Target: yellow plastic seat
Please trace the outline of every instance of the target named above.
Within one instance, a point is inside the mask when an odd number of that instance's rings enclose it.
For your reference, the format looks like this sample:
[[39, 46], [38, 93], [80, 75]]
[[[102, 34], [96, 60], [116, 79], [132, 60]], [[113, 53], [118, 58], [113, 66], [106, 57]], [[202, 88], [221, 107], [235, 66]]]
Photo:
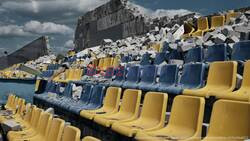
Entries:
[[104, 58], [101, 58], [99, 61], [98, 68], [102, 70], [104, 65]]
[[88, 136], [86, 137], [85, 137], [81, 140], [84, 141], [102, 141], [98, 139], [93, 137]]
[[204, 112], [205, 102], [204, 98], [198, 97], [188, 96], [180, 95], [182, 96], [178, 96], [174, 99], [170, 117], [169, 121], [166, 127], [163, 128], [158, 130], [148, 131], [144, 131], [138, 132], [136, 136], [136, 140], [156, 140], [154, 141], [161, 140], [183, 140], [200, 139], [201, 137]]
[[8, 132], [7, 137], [9, 141], [11, 141], [17, 138], [19, 138], [23, 136], [23, 134], [27, 134], [34, 133], [35, 129], [38, 127], [38, 123], [42, 112], [44, 110], [37, 108], [35, 108], [34, 116], [32, 116], [31, 123], [31, 124], [30, 128], [23, 129], [22, 131], [12, 131]]
[[211, 17], [211, 29], [210, 27], [209, 31], [216, 29], [216, 28], [224, 26], [225, 21], [225, 17], [223, 15], [221, 16], [215, 16]]
[[102, 108], [95, 110], [84, 110], [80, 112], [80, 115], [85, 118], [91, 120], [97, 115], [107, 115], [112, 114], [118, 111], [120, 99], [121, 97], [121, 88], [115, 87], [109, 87], [106, 92], [106, 95], [104, 99], [103, 106]]
[[226, 24], [228, 24], [230, 22], [231, 18], [235, 18], [241, 14], [238, 12], [230, 12], [226, 14]]
[[250, 114], [250, 103], [246, 102], [242, 102], [227, 100], [220, 100], [215, 103], [213, 108], [209, 127], [207, 135], [202, 141], [243, 141], [250, 137], [250, 126], [249, 122]]
[[194, 32], [192, 34], [193, 37], [199, 36], [203, 36], [204, 32], [208, 31], [209, 30], [208, 19], [207, 17], [200, 17], [199, 19], [198, 17], [197, 24], [197, 30]]
[[114, 67], [118, 67], [119, 66], [121, 61], [120, 60], [120, 56], [118, 55], [117, 54], [115, 58], [114, 58], [112, 66]]
[[8, 97], [5, 107], [6, 109], [10, 108], [12, 100], [13, 100], [14, 96], [13, 94], [10, 94]]
[[184, 22], [184, 35], [183, 33], [182, 38], [192, 37], [191, 36], [191, 35], [194, 31], [195, 29], [194, 28], [190, 23], [186, 22], [185, 24]]
[[65, 121], [61, 119], [58, 118], [54, 118], [52, 121], [52, 123], [47, 136], [46, 135], [46, 139], [42, 141], [61, 141], [61, 139], [63, 132], [65, 124]]
[[19, 123], [22, 127], [23, 129], [30, 126], [32, 114], [33, 111], [33, 114], [35, 110], [32, 110], [37, 107], [35, 105], [31, 105], [29, 102], [28, 104], [26, 104], [20, 117], [16, 118], [15, 117], [15, 121]]
[[239, 90], [233, 92], [227, 93], [220, 95], [217, 96], [217, 98], [222, 99], [234, 100], [247, 101], [249, 100], [250, 92], [250, 60], [246, 61], [248, 62], [245, 62], [244, 66], [244, 70], [242, 84]]
[[142, 91], [141, 90], [127, 89], [126, 89], [123, 94], [123, 97], [121, 102], [119, 111], [116, 113], [115, 113], [108, 115], [104, 115], [102, 116], [98, 115], [94, 117], [94, 122], [95, 122], [103, 126], [110, 127], [111, 127], [112, 124], [119, 121], [130, 121], [134, 120], [138, 117], [139, 113], [140, 104]]
[[25, 134], [21, 134], [23, 135], [19, 137], [21, 138], [15, 138], [14, 141], [23, 140], [30, 140], [28, 141], [32, 140], [35, 141], [43, 139], [45, 139], [46, 132], [47, 132], [49, 128], [52, 121], [52, 115], [50, 113], [44, 112], [41, 115], [41, 116], [39, 120], [37, 128], [32, 132], [27, 133]]
[[113, 58], [107, 57], [109, 58], [105, 58], [104, 61], [102, 69], [105, 70], [109, 67], [111, 67], [112, 66]]
[[80, 141], [80, 136], [81, 132], [78, 128], [71, 126], [66, 126], [63, 133], [62, 137], [62, 141]]
[[237, 66], [237, 62], [233, 61], [227, 61], [223, 62], [217, 61], [219, 62], [214, 62], [210, 64], [210, 66], [208, 74], [207, 82], [206, 86], [200, 89], [195, 89], [193, 90], [189, 89], [185, 89], [183, 92], [183, 94], [188, 95], [201, 96], [205, 97], [216, 96], [223, 94], [226, 94], [232, 92], [235, 88], [236, 84]]
[[164, 93], [154, 92], [149, 92], [145, 94], [144, 102], [142, 108], [141, 114], [139, 118], [135, 120], [127, 122], [119, 122], [115, 123], [112, 125], [112, 129], [120, 134], [125, 135], [123, 136], [131, 137], [135, 136], [137, 132], [144, 130], [145, 131], [156, 130], [161, 128], [164, 126], [165, 118], [165, 111], [166, 113], [168, 95]]

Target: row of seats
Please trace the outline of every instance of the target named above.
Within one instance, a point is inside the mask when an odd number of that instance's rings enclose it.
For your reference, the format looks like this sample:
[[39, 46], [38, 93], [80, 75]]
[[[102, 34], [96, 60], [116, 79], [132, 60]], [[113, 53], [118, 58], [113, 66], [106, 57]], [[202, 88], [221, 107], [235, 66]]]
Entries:
[[[72, 93], [72, 83], [68, 83], [65, 88], [63, 92], [64, 93], [60, 93], [60, 87], [59, 83], [58, 85], [54, 83], [49, 83], [46, 89], [47, 89], [45, 94], [43, 94], [35, 95], [34, 98], [44, 105], [50, 106], [56, 108], [56, 109], [60, 109], [79, 115], [81, 110], [86, 109], [94, 109], [98, 108], [102, 106], [102, 102], [105, 95], [105, 87], [101, 85], [95, 85], [87, 84], [85, 85], [81, 83], [77, 84], [83, 86], [83, 90], [82, 91], [79, 99], [73, 99]], [[56, 95], [52, 96], [51, 97], [50, 93], [54, 93]]]
[[219, 27], [224, 26], [224, 24], [229, 22], [231, 17], [232, 18], [236, 17], [240, 14], [237, 12], [231, 12], [226, 14], [226, 19], [224, 15], [212, 16], [211, 19], [210, 28], [209, 26], [208, 17], [202, 17], [198, 18], [197, 23], [197, 28], [196, 32], [193, 26], [189, 23], [188, 22], [184, 24], [184, 29], [185, 31], [183, 37], [184, 38], [193, 36], [194, 37], [199, 36], [203, 36], [205, 32], [211, 31], [214, 30]]
[[[141, 93], [142, 94], [141, 90], [129, 89], [125, 90], [120, 105], [121, 92], [121, 88], [110, 87], [107, 89], [112, 89], [112, 93], [107, 93], [105, 98], [103, 107], [96, 110], [85, 110], [81, 111], [81, 116], [98, 124], [106, 128], [109, 128], [122, 135], [129, 137], [135, 137], [136, 140], [201, 140], [201, 135], [205, 104], [205, 99], [200, 97], [186, 96], [182, 95], [175, 97], [167, 126], [165, 126], [165, 120], [168, 97], [167, 93], [151, 92], [146, 93], [143, 104], [140, 110]], [[217, 137], [219, 141], [222, 136], [229, 141], [237, 139], [243, 140], [250, 137], [249, 126], [249, 120], [250, 113], [249, 108], [250, 104], [246, 102], [239, 102], [227, 100], [219, 100], [214, 105], [210, 124], [208, 134], [202, 141], [207, 141]], [[224, 119], [221, 115], [227, 115], [228, 118]], [[238, 125], [238, 121], [240, 121]]]
[[250, 59], [250, 53], [249, 55], [250, 47], [249, 49], [250, 41], [242, 41], [234, 44], [231, 55], [229, 55], [230, 51], [229, 47], [225, 44], [221, 44], [210, 46], [206, 49], [202, 48], [203, 47], [198, 47], [191, 49], [184, 55], [181, 54], [176, 51], [178, 50], [173, 50], [168, 53], [164, 52], [158, 53], [157, 52], [154, 60], [152, 63], [150, 58], [151, 54], [147, 53], [144, 54], [140, 63], [140, 65], [149, 65], [151, 64], [158, 65], [167, 60], [168, 61], [172, 59], [184, 60], [184, 63], [197, 62], [212, 62], [217, 61], [236, 60], [240, 60], [242, 61]]
[[135, 66], [129, 67], [127, 74], [125, 74], [125, 70], [120, 70], [120, 72], [116, 74], [115, 80], [110, 83], [110, 86], [122, 87], [123, 88], [140, 89], [144, 91], [158, 91], [165, 92], [173, 94], [181, 94], [183, 90], [183, 89], [192, 88], [199, 88], [203, 86], [203, 81], [205, 74], [205, 65], [201, 63], [196, 63], [198, 64], [185, 64], [183, 67], [182, 74], [180, 77], [180, 81], [178, 81], [178, 75], [179, 69], [178, 65], [165, 65], [161, 67], [161, 69], [158, 82], [156, 82], [157, 78], [157, 67], [153, 65], [149, 65], [145, 66], [141, 70], [139, 66]]
[[51, 64], [47, 66], [47, 70], [56, 70], [61, 66], [58, 64]]
[[[9, 131], [7, 135], [8, 140], [11, 141], [18, 141], [22, 140], [35, 141], [80, 141], [80, 138], [81, 132], [78, 128], [68, 125], [66, 125], [64, 120], [57, 118], [53, 118], [53, 115], [38, 108], [34, 105], [29, 104], [29, 103], [25, 105], [25, 100], [17, 97], [13, 94], [9, 95], [8, 100], [5, 106], [7, 110], [16, 110], [13, 105], [14, 105], [18, 107], [18, 111], [17, 113], [13, 113], [12, 118], [13, 119], [21, 125], [22, 129], [21, 131]], [[86, 137], [81, 141], [98, 141], [100, 140], [96, 139], [90, 137]], [[2, 115], [1, 114], [1, 119], [7, 118], [6, 116]]]
[[73, 81], [77, 81], [81, 80], [81, 78], [83, 74], [83, 70], [81, 69], [67, 69], [66, 71], [55, 78], [54, 77], [54, 81], [59, 82], [66, 82]]
[[111, 57], [108, 57], [94, 60], [92, 63], [94, 63], [92, 64], [96, 66], [101, 70], [105, 70], [109, 67], [118, 67], [120, 63], [120, 57], [118, 56], [114, 57], [115, 58]]

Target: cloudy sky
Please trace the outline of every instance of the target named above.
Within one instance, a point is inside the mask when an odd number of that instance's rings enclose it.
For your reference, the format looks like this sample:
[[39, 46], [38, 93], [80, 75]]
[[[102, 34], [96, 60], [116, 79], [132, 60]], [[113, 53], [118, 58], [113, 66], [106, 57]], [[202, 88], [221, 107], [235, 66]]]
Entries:
[[[50, 44], [54, 51], [61, 52], [68, 50], [68, 48], [72, 47], [74, 32], [77, 20], [78, 17], [82, 15], [88, 11], [93, 9], [107, 2], [109, 0], [0, 0], [0, 57], [4, 51], [12, 52], [33, 40], [43, 35], [48, 35], [50, 38]], [[155, 11], [155, 13], [160, 11], [156, 9], [185, 9], [201, 13], [205, 15], [211, 13], [222, 10], [232, 9], [242, 7], [250, 6], [250, 0], [132, 0], [132, 2], [145, 8], [149, 11]]]

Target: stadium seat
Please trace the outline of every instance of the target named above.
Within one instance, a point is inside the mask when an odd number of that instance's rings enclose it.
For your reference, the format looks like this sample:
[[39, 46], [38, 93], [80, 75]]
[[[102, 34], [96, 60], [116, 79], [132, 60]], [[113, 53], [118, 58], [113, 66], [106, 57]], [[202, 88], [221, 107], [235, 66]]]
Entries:
[[245, 62], [244, 66], [244, 70], [242, 83], [240, 89], [233, 92], [227, 93], [220, 95], [217, 96], [217, 98], [222, 99], [237, 100], [244, 101], [248, 101], [250, 96], [250, 60], [246, 61], [248, 62]]
[[127, 89], [126, 89], [123, 94], [123, 97], [120, 106], [119, 111], [115, 113], [108, 115], [98, 115], [94, 117], [94, 121], [99, 124], [105, 127], [111, 127], [112, 124], [119, 121], [124, 121], [122, 122], [134, 120], [138, 117], [139, 113], [140, 104], [141, 98], [141, 94], [142, 94], [141, 90]]
[[207, 17], [200, 17], [197, 21], [197, 30], [194, 32], [192, 34], [193, 37], [199, 36], [203, 36], [204, 32], [205, 32], [209, 30], [208, 19]]
[[250, 131], [249, 133], [250, 126], [249, 122], [250, 112], [249, 107], [250, 109], [250, 104], [247, 102], [242, 102], [226, 100], [220, 100], [214, 103], [210, 123], [207, 135], [202, 141], [232, 141], [242, 141], [246, 140], [250, 138]]
[[66, 126], [64, 129], [62, 137], [62, 140], [60, 141], [80, 141], [80, 138], [81, 132], [78, 128], [71, 126]]
[[155, 83], [156, 78], [157, 74], [157, 70], [156, 66], [152, 65], [146, 65], [145, 67], [144, 65], [142, 71], [141, 76], [141, 80], [137, 85], [138, 88], [144, 91], [150, 91], [153, 86]]
[[164, 63], [165, 59], [166, 53], [164, 52], [160, 52], [162, 53], [156, 53], [156, 55], [154, 61], [154, 65], [160, 65], [163, 61]]
[[186, 38], [191, 36], [191, 35], [194, 31], [195, 30], [191, 24], [187, 22], [185, 22], [184, 25], [184, 35], [183, 33], [182, 38]]
[[95, 110], [82, 110], [80, 113], [81, 116], [88, 119], [92, 120], [96, 115], [105, 115], [112, 114], [118, 111], [121, 95], [121, 88], [115, 87], [109, 87], [106, 92], [106, 96], [105, 96], [102, 108]]
[[156, 140], [154, 141], [161, 140], [198, 140], [201, 138], [203, 119], [204, 114], [205, 102], [204, 98], [195, 97], [189, 96], [185, 96], [181, 95], [174, 98], [174, 99], [171, 112], [169, 121], [166, 127], [162, 128], [158, 130], [148, 131], [144, 131], [138, 132], [136, 136], [136, 140], [141, 140], [145, 141], [149, 140], [151, 141]]
[[111, 67], [112, 66], [113, 58], [107, 57], [108, 58], [104, 58], [103, 66], [102, 69], [105, 70], [109, 67]]
[[236, 85], [237, 64], [237, 63], [233, 61], [227, 61], [225, 62], [214, 62], [210, 64], [210, 66], [208, 74], [207, 82], [206, 86], [200, 89], [196, 90], [185, 89], [183, 92], [183, 94], [190, 95], [207, 97], [212, 96], [217, 96], [224, 93], [229, 93], [233, 91]]
[[216, 28], [224, 26], [225, 21], [225, 17], [222, 15], [220, 16], [212, 16], [211, 19], [211, 26], [209, 30], [212, 31], [210, 30], [215, 30]]
[[203, 61], [204, 55], [203, 48], [201, 47], [195, 47], [197, 48], [193, 48], [189, 50], [186, 54], [184, 58], [184, 62], [186, 63], [190, 63], [201, 62]]
[[235, 18], [241, 14], [238, 12], [230, 12], [226, 14], [226, 24], [228, 24], [230, 22], [231, 18]]
[[127, 63], [131, 61], [132, 61], [132, 60], [131, 56], [125, 55], [127, 56], [123, 56], [121, 60], [122, 63]]
[[150, 65], [151, 64], [150, 59], [151, 54], [150, 54], [146, 52], [147, 53], [143, 54], [140, 64], [140, 65], [144, 66], [142, 65]]
[[174, 65], [167, 64], [169, 65], [165, 65], [161, 67], [161, 71], [159, 77], [159, 82], [150, 89], [153, 91], [164, 91], [166, 87], [173, 86], [176, 84], [178, 77], [178, 66], [173, 64]]
[[7, 101], [4, 107], [7, 109], [10, 109], [12, 105], [13, 100], [14, 102], [15, 96], [13, 94], [9, 94]]
[[123, 66], [121, 66], [117, 68], [116, 71], [115, 78], [111, 83], [110, 81], [110, 86], [121, 87], [122, 87], [122, 85], [125, 79], [125, 67]]
[[210, 46], [207, 48], [207, 52], [206, 50], [204, 61], [207, 62], [221, 61], [225, 61], [228, 60], [227, 53], [227, 46], [224, 44], [219, 44], [217, 45]]
[[80, 115], [80, 111], [83, 110], [94, 110], [100, 108], [102, 105], [104, 95], [105, 87], [100, 85], [95, 85], [93, 88], [90, 99], [88, 103], [83, 105], [77, 105], [77, 107], [74, 107], [70, 106], [69, 110], [73, 113], [78, 114], [76, 115]]
[[46, 137], [46, 140], [44, 141], [61, 141], [61, 139], [63, 132], [65, 124], [65, 121], [61, 119], [57, 118], [54, 118], [52, 121], [48, 134]]
[[83, 138], [82, 141], [102, 141], [98, 139], [93, 137], [87, 136]]
[[136, 83], [138, 83], [140, 76], [140, 70], [139, 66], [131, 66], [128, 71], [126, 81], [125, 80], [122, 86], [124, 88], [129, 88], [136, 89], [137, 87]]
[[168, 61], [171, 60], [183, 60], [183, 56], [182, 56], [181, 52], [180, 52], [177, 50], [171, 50], [170, 52], [166, 54], [166, 58]]
[[118, 55], [117, 54], [115, 58], [114, 58], [112, 66], [115, 68], [119, 66], [121, 61], [120, 60], [120, 56]]
[[109, 79], [111, 79], [113, 76], [114, 72], [114, 68], [112, 67], [108, 67], [106, 70], [104, 77], [104, 78]]
[[33, 133], [29, 133], [23, 134], [18, 138], [13, 139], [15, 140], [24, 140], [35, 141], [39, 141], [44, 140], [47, 133], [51, 124], [52, 120], [52, 115], [48, 113], [44, 112], [41, 115], [40, 119], [39, 120], [38, 126]]
[[99, 61], [98, 68], [102, 70], [104, 65], [104, 58], [101, 58]]
[[195, 64], [185, 64], [183, 67], [183, 69], [182, 74], [180, 78], [180, 82], [175, 86], [172, 85], [172, 86], [165, 87], [164, 89], [160, 89], [167, 93], [169, 94], [173, 94], [175, 95], [180, 94], [182, 93], [184, 89], [197, 89], [203, 86], [203, 79], [205, 75], [205, 65], [202, 63], [197, 63]]
[[249, 60], [250, 58], [250, 52], [249, 54], [250, 50], [250, 41], [240, 41], [242, 42], [238, 42], [234, 44], [232, 54], [231, 59], [237, 61], [242, 61]]
[[87, 105], [89, 103], [91, 96], [93, 88], [93, 85], [89, 84], [87, 84], [83, 86], [83, 90], [81, 94], [81, 96], [79, 100], [80, 101], [73, 102], [69, 104], [65, 104], [65, 105], [61, 107], [66, 110], [72, 109], [76, 109], [84, 105]]
[[26, 135], [34, 135], [35, 131], [34, 133], [35, 129], [39, 128], [38, 127], [38, 123], [43, 110], [38, 108], [36, 108], [34, 112], [34, 115], [32, 115], [31, 123], [31, 127], [23, 130], [21, 131], [9, 131], [7, 135], [8, 140], [11, 141], [17, 138], [19, 138], [23, 136], [23, 134]]
[[119, 122], [115, 123], [112, 125], [112, 129], [122, 135], [129, 137], [133, 137], [138, 132], [144, 130], [144, 131], [151, 130], [156, 130], [161, 128], [164, 126], [165, 118], [165, 114], [167, 106], [168, 95], [164, 93], [152, 92], [148, 92], [145, 96], [142, 108], [141, 113], [139, 118], [135, 120], [127, 122]]

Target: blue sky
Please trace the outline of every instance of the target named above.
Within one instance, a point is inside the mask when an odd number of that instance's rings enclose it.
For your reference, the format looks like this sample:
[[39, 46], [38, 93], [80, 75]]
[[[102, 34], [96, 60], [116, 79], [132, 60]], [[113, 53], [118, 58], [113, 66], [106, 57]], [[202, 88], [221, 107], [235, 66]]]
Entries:
[[[74, 37], [74, 32], [78, 17], [82, 15], [88, 11], [93, 9], [107, 2], [109, 0], [0, 0], [0, 57], [4, 51], [12, 52], [33, 40], [43, 35], [48, 35], [50, 38], [50, 44], [53, 50], [57, 52], [64, 52], [72, 47], [72, 41]], [[135, 3], [148, 9], [154, 10], [161, 9], [186, 9], [192, 11], [198, 12], [205, 15], [219, 11], [243, 7], [250, 6], [250, 0], [131, 0]]]

